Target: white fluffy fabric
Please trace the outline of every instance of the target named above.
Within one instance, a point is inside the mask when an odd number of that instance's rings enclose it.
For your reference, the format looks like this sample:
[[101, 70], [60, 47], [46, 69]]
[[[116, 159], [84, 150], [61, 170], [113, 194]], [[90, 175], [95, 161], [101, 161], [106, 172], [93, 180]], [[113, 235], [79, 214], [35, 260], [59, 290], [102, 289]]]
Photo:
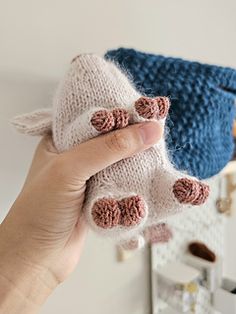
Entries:
[[[86, 200], [83, 209], [88, 223], [92, 229], [100, 235], [121, 241], [133, 239], [143, 233], [144, 228], [156, 224], [190, 206], [179, 202], [173, 193], [173, 186], [178, 178], [191, 178], [176, 170], [169, 161], [164, 137], [160, 142], [149, 149], [136, 155], [116, 163], [93, 176], [88, 182]], [[72, 63], [65, 77], [59, 86], [53, 101], [52, 116], [50, 111], [43, 111], [43, 115], [39, 116], [39, 112], [31, 114], [32, 119], [27, 119], [27, 115], [17, 117], [13, 122], [18, 130], [25, 133], [35, 135], [41, 135], [51, 128], [55, 147], [59, 152], [63, 152], [83, 142], [100, 134], [91, 123], [91, 117], [97, 110], [104, 109], [124, 108], [129, 112], [131, 125], [145, 120], [135, 110], [134, 104], [141, 96], [135, 89], [126, 75], [113, 63], [95, 55], [85, 54], [77, 57]], [[141, 195], [144, 200], [146, 212], [145, 216], [139, 224], [130, 227], [120, 226], [105, 229], [97, 226], [93, 219], [91, 212], [94, 202], [99, 199], [110, 196], [116, 199], [121, 199], [131, 195]], [[165, 125], [165, 118], [159, 121]]]

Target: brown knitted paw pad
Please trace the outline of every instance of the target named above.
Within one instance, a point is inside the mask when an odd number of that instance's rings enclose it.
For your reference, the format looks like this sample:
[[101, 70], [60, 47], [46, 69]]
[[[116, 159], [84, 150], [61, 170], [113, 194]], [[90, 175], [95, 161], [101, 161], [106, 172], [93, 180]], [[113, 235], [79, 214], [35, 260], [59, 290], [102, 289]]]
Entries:
[[200, 242], [193, 242], [189, 244], [188, 249], [191, 254], [195, 256], [199, 257], [203, 259], [211, 262], [215, 262], [216, 258], [216, 257], [215, 253], [210, 250], [204, 243]]
[[99, 110], [93, 114], [91, 119], [91, 123], [96, 130], [103, 133], [110, 131], [114, 128], [115, 124], [114, 118], [112, 112], [110, 112], [106, 110]]
[[119, 224], [121, 212], [118, 206], [118, 202], [115, 199], [111, 198], [102, 198], [95, 202], [92, 209], [92, 216], [94, 221], [97, 226], [102, 228], [104, 229], [108, 229], [116, 226]]
[[158, 224], [153, 226], [151, 226], [145, 229], [144, 233], [146, 240], [152, 244], [163, 243], [167, 243], [173, 236], [172, 232], [170, 228], [167, 224], [163, 223]]
[[156, 97], [155, 99], [158, 105], [159, 110], [158, 117], [160, 119], [162, 119], [166, 117], [168, 113], [170, 107], [170, 103], [168, 97]]
[[129, 122], [129, 114], [125, 109], [121, 108], [116, 108], [112, 111], [115, 124], [115, 129], [119, 129], [123, 128], [127, 126]]
[[173, 193], [180, 203], [188, 204], [197, 205], [203, 204], [205, 202], [209, 195], [209, 186], [201, 182], [194, 180], [186, 178], [181, 178], [176, 181], [173, 187]]
[[204, 203], [207, 199], [209, 195], [210, 191], [210, 189], [208, 185], [201, 182], [197, 182], [199, 183], [199, 192], [198, 196], [192, 203], [192, 205], [200, 205]]
[[166, 117], [168, 113], [170, 105], [169, 99], [166, 97], [158, 97], [154, 98], [144, 97], [140, 97], [135, 103], [135, 109], [140, 116], [146, 119], [162, 119]]
[[140, 224], [146, 213], [145, 209], [144, 202], [141, 196], [136, 195], [134, 196], [125, 198], [119, 201], [113, 198], [102, 198], [95, 202], [92, 208], [92, 217], [96, 225], [104, 229], [112, 228], [120, 225], [128, 227], [133, 226]]
[[119, 207], [121, 210], [121, 217], [120, 224], [127, 227], [137, 225], [140, 223], [145, 216], [146, 213], [145, 208], [144, 202], [141, 196], [137, 195], [129, 197], [122, 199], [119, 203]]
[[154, 119], [158, 117], [159, 109], [159, 108], [155, 99], [147, 97], [141, 97], [134, 103], [135, 109], [140, 116], [146, 119]]

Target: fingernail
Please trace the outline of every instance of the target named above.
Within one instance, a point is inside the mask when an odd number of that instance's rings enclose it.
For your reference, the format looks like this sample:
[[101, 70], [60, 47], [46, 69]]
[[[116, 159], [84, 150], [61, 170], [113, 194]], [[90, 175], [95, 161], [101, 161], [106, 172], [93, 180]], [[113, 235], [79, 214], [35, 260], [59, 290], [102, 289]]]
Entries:
[[154, 144], [160, 140], [162, 136], [163, 132], [163, 127], [157, 122], [145, 122], [139, 127], [139, 131], [143, 142], [145, 145], [150, 145]]

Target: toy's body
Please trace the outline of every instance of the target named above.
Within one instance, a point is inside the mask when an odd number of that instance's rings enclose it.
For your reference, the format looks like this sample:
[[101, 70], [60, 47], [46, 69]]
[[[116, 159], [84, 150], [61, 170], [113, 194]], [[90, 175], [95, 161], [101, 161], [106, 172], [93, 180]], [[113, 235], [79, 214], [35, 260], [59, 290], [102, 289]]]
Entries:
[[[199, 205], [205, 201], [209, 192], [208, 187], [204, 184], [175, 170], [169, 161], [165, 146], [164, 137], [160, 142], [149, 149], [119, 162], [98, 173], [89, 180], [87, 188], [84, 210], [87, 220], [92, 229], [102, 235], [122, 241], [133, 240], [140, 235], [145, 235], [145, 228], [156, 225], [169, 216], [179, 212], [189, 205]], [[62, 152], [102, 133], [125, 127], [129, 124], [158, 119], [164, 126], [169, 107], [169, 100], [165, 97], [147, 98], [140, 95], [133, 87], [127, 78], [114, 64], [94, 55], [81, 55], [74, 59], [70, 69], [60, 86], [54, 99], [52, 121], [53, 141], [58, 151]], [[34, 134], [42, 134], [51, 128], [50, 119], [39, 129], [39, 124], [36, 132], [32, 124], [28, 126], [21, 124], [26, 120], [26, 116], [15, 118], [15, 126], [25, 133]], [[150, 232], [146, 232], [147, 237]]]

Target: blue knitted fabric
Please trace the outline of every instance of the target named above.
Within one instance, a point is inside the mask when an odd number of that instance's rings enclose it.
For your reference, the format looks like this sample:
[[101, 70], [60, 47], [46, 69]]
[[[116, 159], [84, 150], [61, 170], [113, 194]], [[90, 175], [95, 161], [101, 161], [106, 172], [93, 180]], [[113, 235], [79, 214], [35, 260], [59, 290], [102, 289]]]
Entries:
[[108, 51], [105, 57], [116, 62], [129, 73], [139, 91], [149, 96], [169, 96], [171, 100], [171, 106], [169, 116], [167, 123], [167, 143], [172, 161], [178, 169], [185, 170], [190, 174], [203, 179], [210, 177], [218, 173], [227, 163], [231, 158], [233, 153], [234, 147], [232, 135], [232, 127], [235, 114], [236, 80], [236, 71], [233, 69], [187, 61], [177, 58], [166, 57], [159, 55], [155, 55], [141, 52], [130, 49], [121, 48], [116, 50]]

